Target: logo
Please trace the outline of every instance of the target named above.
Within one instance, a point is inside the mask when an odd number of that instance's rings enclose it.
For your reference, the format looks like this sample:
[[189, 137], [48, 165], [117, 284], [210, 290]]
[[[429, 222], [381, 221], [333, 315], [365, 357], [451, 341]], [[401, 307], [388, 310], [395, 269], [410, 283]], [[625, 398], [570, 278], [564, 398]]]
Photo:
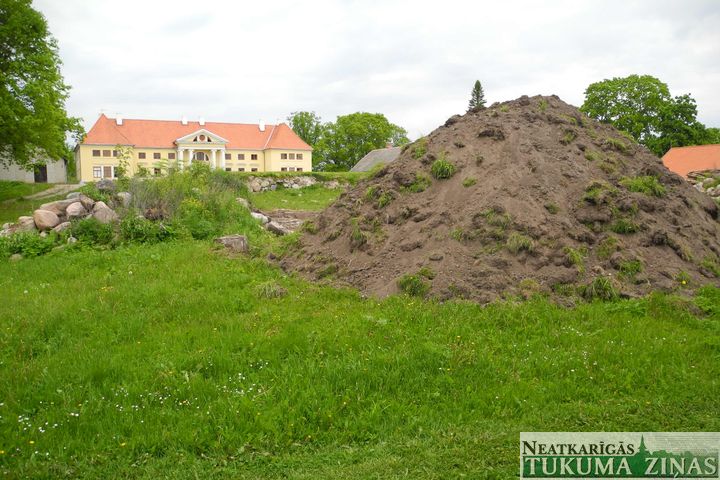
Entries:
[[720, 479], [720, 433], [667, 432], [625, 433], [523, 432], [520, 436], [520, 478], [565, 479]]

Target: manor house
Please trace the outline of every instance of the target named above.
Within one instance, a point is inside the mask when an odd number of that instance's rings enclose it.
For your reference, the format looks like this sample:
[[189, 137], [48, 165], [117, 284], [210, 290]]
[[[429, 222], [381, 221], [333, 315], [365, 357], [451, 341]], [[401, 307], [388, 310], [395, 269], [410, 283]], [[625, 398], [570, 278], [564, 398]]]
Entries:
[[194, 123], [184, 118], [177, 121], [109, 118], [102, 113], [75, 151], [75, 157], [79, 181], [95, 181], [105, 178], [114, 178], [121, 159], [127, 161], [128, 175], [144, 172], [149, 175], [162, 175], [170, 165], [183, 169], [187, 168], [194, 162], [203, 162], [214, 168], [228, 171], [255, 172], [310, 171], [312, 167], [312, 149], [288, 125], [281, 123], [276, 125], [206, 122], [202, 119]]

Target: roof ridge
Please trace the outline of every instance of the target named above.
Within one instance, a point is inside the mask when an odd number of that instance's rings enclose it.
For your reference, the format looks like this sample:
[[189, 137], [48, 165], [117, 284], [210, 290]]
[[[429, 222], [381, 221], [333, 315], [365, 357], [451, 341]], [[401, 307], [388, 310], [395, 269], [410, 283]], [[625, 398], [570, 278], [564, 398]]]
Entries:
[[685, 149], [703, 147], [720, 147], [720, 144], [705, 144], [701, 145], [695, 145], [681, 146], [671, 147], [669, 151], [675, 149]]
[[267, 148], [272, 138], [276, 128], [279, 125], [273, 125], [273, 126], [269, 135], [263, 147], [263, 150]]

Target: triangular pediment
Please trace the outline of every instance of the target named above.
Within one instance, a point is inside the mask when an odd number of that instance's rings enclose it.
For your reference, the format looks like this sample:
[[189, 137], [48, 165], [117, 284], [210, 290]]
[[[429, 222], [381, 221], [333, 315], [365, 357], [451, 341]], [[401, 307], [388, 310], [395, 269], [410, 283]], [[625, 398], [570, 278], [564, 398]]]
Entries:
[[211, 145], [214, 144], [224, 144], [229, 143], [229, 141], [206, 129], [200, 129], [196, 131], [175, 140], [175, 144]]

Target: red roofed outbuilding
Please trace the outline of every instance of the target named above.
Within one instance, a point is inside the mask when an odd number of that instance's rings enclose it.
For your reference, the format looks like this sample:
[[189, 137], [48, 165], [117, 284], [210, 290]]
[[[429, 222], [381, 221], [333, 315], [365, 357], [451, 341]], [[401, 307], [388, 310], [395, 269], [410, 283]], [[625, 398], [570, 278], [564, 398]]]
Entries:
[[181, 169], [187, 168], [192, 162], [204, 162], [215, 168], [231, 171], [310, 171], [312, 167], [312, 149], [288, 125], [281, 123], [276, 125], [206, 122], [202, 120], [191, 122], [184, 119], [176, 121], [111, 118], [101, 114], [82, 142], [76, 149], [77, 174], [83, 182], [115, 177], [120, 157], [127, 156], [129, 175], [144, 171], [156, 175], [164, 173], [169, 166], [176, 166]]
[[670, 170], [679, 175], [687, 177], [689, 173], [710, 170], [720, 170], [720, 144], [713, 144], [711, 145], [706, 145], [679, 147], [672, 147], [662, 158], [663, 164]]

